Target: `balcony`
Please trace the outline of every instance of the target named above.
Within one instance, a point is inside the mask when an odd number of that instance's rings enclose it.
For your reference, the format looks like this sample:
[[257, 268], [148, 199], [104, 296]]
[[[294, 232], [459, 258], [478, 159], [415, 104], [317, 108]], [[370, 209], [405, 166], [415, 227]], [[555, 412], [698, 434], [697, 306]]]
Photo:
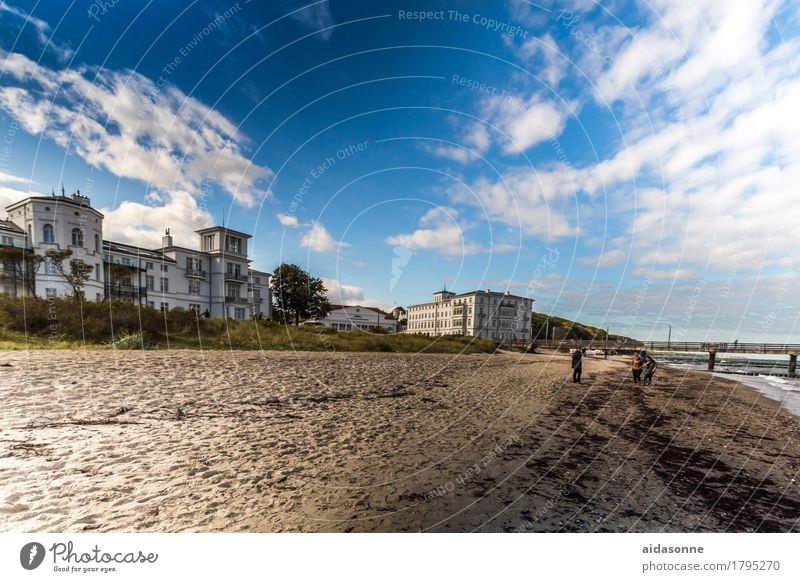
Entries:
[[207, 279], [207, 271], [199, 269], [187, 269], [185, 272], [185, 276], [188, 278], [197, 279]]
[[146, 297], [148, 293], [148, 289], [146, 286], [124, 285], [111, 284], [105, 287], [105, 295], [107, 299], [118, 299], [132, 297]]
[[249, 300], [245, 297], [226, 295], [225, 296], [225, 302], [228, 303], [247, 303]]
[[248, 282], [248, 275], [239, 273], [231, 273], [225, 272], [225, 280], [235, 281], [240, 282]]

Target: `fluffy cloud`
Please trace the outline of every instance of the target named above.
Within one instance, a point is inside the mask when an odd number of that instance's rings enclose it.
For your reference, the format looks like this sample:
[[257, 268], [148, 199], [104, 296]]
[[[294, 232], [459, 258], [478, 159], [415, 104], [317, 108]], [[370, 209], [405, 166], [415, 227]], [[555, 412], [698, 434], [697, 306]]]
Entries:
[[278, 214], [277, 217], [282, 226], [286, 228], [299, 228], [300, 224], [296, 216], [287, 214]]
[[355, 304], [364, 304], [365, 298], [363, 288], [357, 286], [342, 284], [337, 279], [323, 278], [322, 280], [324, 285], [327, 290], [328, 298], [331, 303], [344, 305]]
[[129, 201], [124, 201], [115, 208], [101, 208], [100, 211], [105, 215], [104, 226], [104, 237], [110, 240], [141, 246], [147, 248], [160, 248], [164, 229], [169, 228], [176, 245], [191, 247], [197, 246], [198, 236], [194, 230], [213, 225], [213, 216], [199, 206], [196, 198], [188, 192], [174, 191], [169, 195], [159, 197], [161, 201], [157, 206]]
[[388, 244], [403, 247], [412, 251], [425, 250], [432, 250], [446, 257], [455, 257], [475, 254], [482, 251], [481, 245], [467, 241], [464, 235], [462, 226], [458, 222], [459, 213], [452, 208], [440, 207], [435, 207], [426, 212], [419, 221], [420, 228], [410, 233], [389, 236], [384, 240]]
[[318, 222], [313, 224], [309, 230], [304, 234], [301, 240], [301, 246], [305, 247], [318, 252], [332, 252], [342, 247], [350, 246], [348, 243], [340, 242], [335, 240], [328, 231], [321, 223]]
[[[796, 56], [800, 50], [797, 32], [782, 37], [769, 31], [773, 18], [790, 5], [787, 1], [765, 0], [744, 3], [733, 10], [729, 3], [710, 0], [688, 3], [660, 0], [650, 3], [638, 2], [645, 20], [629, 30], [614, 20], [589, 22], [583, 13], [580, 26], [591, 28], [603, 54], [613, 57], [611, 66], [592, 67], [583, 59], [575, 81], [588, 74], [585, 94], [594, 95], [599, 106], [613, 107], [619, 131], [616, 150], [592, 164], [560, 163], [508, 169], [500, 179], [479, 179], [451, 193], [454, 201], [479, 205], [491, 216], [530, 235], [548, 238], [592, 236], [612, 231], [625, 234], [606, 245], [603, 254], [580, 259], [581, 265], [616, 266], [629, 257], [630, 273], [636, 277], [680, 280], [710, 272], [751, 272], [778, 268], [792, 260], [794, 250], [800, 246], [800, 199], [795, 190], [800, 177], [800, 119], [795, 110], [800, 98], [800, 82], [796, 74]], [[574, 59], [591, 50], [571, 36]], [[528, 131], [529, 140], [515, 138], [522, 146], [547, 134]], [[560, 131], [558, 114], [551, 114], [550, 130]], [[519, 133], [530, 126], [517, 114]], [[510, 135], [515, 135], [510, 122], [503, 123]]]
[[0, 51], [0, 65], [3, 70], [3, 85], [0, 89], [0, 107], [16, 119], [25, 130], [32, 134], [41, 134], [93, 165], [107, 170], [118, 176], [142, 181], [160, 190], [195, 192], [212, 189], [215, 183], [242, 205], [253, 206], [268, 194], [260, 182], [272, 176], [270, 169], [253, 164], [242, 152], [245, 141], [233, 123], [219, 113], [166, 82], [156, 83], [133, 71], [114, 71], [102, 68], [86, 68], [56, 70], [38, 65], [23, 55]]

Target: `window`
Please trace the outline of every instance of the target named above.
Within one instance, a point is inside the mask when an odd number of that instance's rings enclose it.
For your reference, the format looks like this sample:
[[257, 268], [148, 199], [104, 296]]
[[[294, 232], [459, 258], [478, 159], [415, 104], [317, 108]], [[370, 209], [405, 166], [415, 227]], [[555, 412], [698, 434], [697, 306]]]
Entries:
[[47, 288], [45, 289], [46, 293], [46, 298], [52, 298], [57, 297], [57, 289], [55, 288]]
[[146, 285], [148, 290], [155, 290], [154, 281], [154, 276], [148, 275], [146, 275]]
[[163, 264], [160, 265], [161, 269], [159, 269], [163, 272], [168, 272], [168, 265], [164, 264]]
[[226, 236], [226, 250], [233, 253], [239, 254], [241, 251], [241, 239], [236, 237]]
[[257, 289], [257, 288], [253, 290], [253, 295], [254, 299], [260, 299], [261, 297], [260, 289]]
[[2, 244], [4, 245], [13, 246], [13, 242], [14, 242], [13, 238], [9, 236], [2, 236]]
[[255, 282], [256, 284], [260, 284], [261, 282], [261, 278], [259, 277], [255, 277]]
[[186, 270], [195, 273], [199, 273], [202, 269], [202, 260], [198, 258], [192, 257], [186, 257]]
[[52, 224], [45, 224], [43, 227], [43, 243], [55, 243], [54, 229]]
[[167, 302], [161, 302], [160, 305], [160, 311], [164, 312], [169, 310], [169, 303]]
[[246, 315], [245, 310], [244, 308], [235, 308], [234, 311], [234, 318], [238, 320], [242, 320], [245, 319]]
[[168, 278], [164, 277], [160, 277], [160, 290], [163, 292], [169, 292], [169, 289]]
[[95, 247], [95, 251], [99, 251], [98, 252], [101, 250], [100, 245], [101, 247], [100, 238], [98, 234], [96, 234], [94, 235]]
[[95, 267], [95, 274], [97, 282], [102, 280], [100, 264], [96, 264]]
[[145, 269], [152, 270], [153, 268], [153, 263], [151, 262], [146, 262], [145, 267], [147, 268]]
[[226, 283], [226, 297], [235, 298], [240, 298], [240, 285], [233, 283]]
[[152, 301], [147, 301], [147, 306], [151, 308], [155, 308], [155, 303]]
[[84, 247], [84, 238], [83, 231], [79, 228], [74, 228], [72, 231], [72, 246], [80, 247]]
[[204, 251], [209, 251], [214, 249], [214, 235], [204, 235], [202, 247]]
[[202, 309], [200, 308], [203, 307], [199, 304], [190, 303], [189, 305], [189, 309], [197, 313], [200, 313]]
[[55, 265], [51, 258], [47, 257], [44, 262], [45, 266], [45, 274], [53, 275], [57, 274], [56, 266]]

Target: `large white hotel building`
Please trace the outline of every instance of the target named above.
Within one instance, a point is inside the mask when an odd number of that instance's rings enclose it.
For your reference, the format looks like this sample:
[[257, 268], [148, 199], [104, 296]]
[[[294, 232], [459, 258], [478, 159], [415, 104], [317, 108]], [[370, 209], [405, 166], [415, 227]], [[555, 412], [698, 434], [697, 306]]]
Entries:
[[531, 336], [531, 318], [533, 299], [501, 292], [479, 291], [458, 294], [445, 290], [433, 294], [433, 302], [408, 306], [407, 311], [407, 333], [429, 335], [463, 335], [489, 339], [529, 340]]
[[[42, 256], [50, 249], [72, 250], [72, 259], [80, 259], [93, 267], [91, 278], [83, 288], [86, 299], [101, 301], [107, 299], [129, 301], [163, 310], [176, 308], [191, 309], [217, 317], [228, 317], [236, 319], [267, 318], [271, 316], [270, 274], [250, 268], [251, 259], [248, 254], [248, 234], [217, 226], [198, 230], [199, 244], [197, 249], [176, 245], [167, 229], [160, 248], [147, 249], [103, 239], [103, 215], [91, 206], [89, 198], [78, 193], [68, 196], [30, 197], [5, 207], [9, 218], [0, 221], [0, 245], [26, 248]], [[39, 297], [53, 297], [72, 293], [71, 288], [50, 262], [45, 261], [33, 275], [32, 288]], [[9, 273], [9, 264], [0, 267], [0, 291], [19, 294], [29, 294], [30, 290]]]

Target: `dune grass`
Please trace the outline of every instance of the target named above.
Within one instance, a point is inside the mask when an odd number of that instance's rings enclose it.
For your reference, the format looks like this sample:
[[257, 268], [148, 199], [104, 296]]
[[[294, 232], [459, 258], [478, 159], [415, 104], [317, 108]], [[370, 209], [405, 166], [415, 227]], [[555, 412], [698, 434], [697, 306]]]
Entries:
[[492, 341], [466, 337], [450, 336], [435, 338], [414, 335], [375, 333], [362, 331], [338, 332], [330, 328], [293, 326], [264, 321], [240, 321], [218, 318], [208, 319], [198, 318], [194, 312], [176, 309], [167, 312], [128, 303], [112, 302], [101, 303], [89, 302], [78, 303], [68, 298], [45, 299], [2, 296], [0, 300], [0, 349], [220, 349], [373, 352], [481, 353], [493, 353], [497, 347]]

